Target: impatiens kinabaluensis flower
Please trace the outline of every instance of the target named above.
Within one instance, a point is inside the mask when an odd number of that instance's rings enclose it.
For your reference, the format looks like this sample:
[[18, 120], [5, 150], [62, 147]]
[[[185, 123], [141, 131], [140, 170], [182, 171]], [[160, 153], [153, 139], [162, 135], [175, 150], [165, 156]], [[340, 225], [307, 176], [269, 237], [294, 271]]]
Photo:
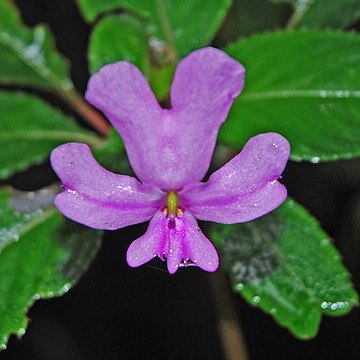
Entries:
[[53, 151], [51, 157], [52, 166], [63, 183], [64, 191], [56, 197], [55, 204], [64, 215], [73, 220], [97, 229], [113, 230], [150, 220], [146, 233], [131, 244], [127, 252], [127, 261], [130, 266], [137, 267], [157, 256], [167, 260], [168, 272], [173, 273], [181, 266], [196, 265], [207, 271], [216, 271], [219, 263], [218, 255], [213, 245], [200, 230], [196, 219], [227, 224], [249, 221], [268, 213], [280, 205], [287, 196], [286, 188], [278, 182], [289, 156], [289, 143], [281, 135], [274, 133], [260, 134], [250, 139], [241, 152], [221, 168], [212, 174], [207, 182], [201, 182], [209, 167], [219, 128], [224, 121], [233, 102], [243, 88], [245, 71], [243, 66], [218, 49], [204, 48], [192, 53], [180, 62], [176, 70], [170, 93], [171, 109], [161, 108], [144, 77], [138, 69], [130, 63], [123, 61], [104, 66], [99, 72], [91, 77], [85, 98], [104, 113], [120, 134], [124, 142], [129, 159], [137, 178], [112, 173], [97, 163], [87, 145], [79, 143], [69, 143], [60, 146]]

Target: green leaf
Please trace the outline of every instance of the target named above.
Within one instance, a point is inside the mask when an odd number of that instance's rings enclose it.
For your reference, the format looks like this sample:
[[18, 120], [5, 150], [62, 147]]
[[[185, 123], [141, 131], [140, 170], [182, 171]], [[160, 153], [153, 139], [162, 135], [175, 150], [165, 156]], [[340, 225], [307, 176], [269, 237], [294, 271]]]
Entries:
[[125, 151], [124, 145], [119, 135], [115, 129], [112, 129], [109, 134], [107, 139], [99, 146], [94, 149], [94, 155], [97, 160], [106, 168], [111, 171], [116, 173], [130, 175], [134, 175], [131, 169], [129, 161]]
[[243, 0], [239, 1], [234, 1], [232, 6], [219, 32], [216, 37], [216, 44], [223, 44], [223, 46], [231, 41], [235, 41], [241, 36], [246, 36], [267, 30], [272, 30], [282, 28], [289, 16], [289, 7], [285, 4], [275, 4], [268, 0]]
[[322, 314], [331, 315], [342, 315], [348, 313], [354, 305], [358, 304], [358, 298], [349, 278], [349, 274], [341, 262], [340, 257], [328, 236], [320, 227], [316, 220], [302, 207], [291, 200], [287, 200], [283, 205], [272, 213], [258, 220], [244, 224], [226, 225], [215, 225], [212, 231], [211, 238], [215, 240], [221, 253], [222, 264], [230, 274], [235, 291], [240, 293], [249, 303], [260, 308], [267, 313], [271, 314], [278, 323], [287, 328], [296, 336], [300, 338], [309, 338], [315, 336], [318, 330]]
[[[196, 48], [206, 45], [213, 37], [225, 16], [227, 11], [231, 4], [231, 0], [185, 0], [181, 1], [173, 0], [150, 0], [146, 1], [138, 0], [107, 0], [103, 1], [91, 0], [77, 0], [85, 17], [90, 21], [94, 20], [97, 16], [106, 11], [118, 9], [123, 9], [135, 14], [144, 21], [145, 31], [149, 38], [155, 38], [167, 44], [170, 53], [169, 58], [176, 56], [180, 58]], [[114, 41], [109, 38], [102, 38], [104, 42], [114, 45]], [[191, 21], [188, 20], [191, 15]]]
[[0, 253], [8, 245], [15, 241], [18, 241], [21, 236], [49, 216], [49, 212], [43, 211], [49, 208], [53, 203], [54, 196], [60, 191], [60, 185], [52, 185], [36, 191], [25, 192], [8, 187], [0, 190]]
[[122, 60], [128, 61], [136, 65], [144, 74], [147, 78], [157, 98], [161, 100], [167, 97], [172, 79], [174, 67], [172, 64], [164, 64], [160, 54], [158, 59], [156, 54], [150, 50], [149, 45], [150, 40], [146, 34], [146, 28], [143, 22], [131, 16], [125, 15], [106, 16], [95, 27], [91, 36], [88, 55], [91, 72], [96, 72], [104, 65]]
[[230, 55], [244, 64], [247, 71], [245, 90], [235, 102], [225, 123], [220, 132], [219, 138], [222, 142], [240, 147], [252, 136], [262, 132], [275, 131], [288, 138], [292, 147], [291, 158], [295, 160], [308, 160], [316, 163], [322, 160], [333, 160], [341, 158], [349, 158], [360, 155], [360, 72], [360, 36], [352, 33], [329, 31], [301, 30], [297, 31], [268, 33], [252, 37], [225, 48]]
[[94, 257], [100, 245], [102, 232], [89, 229], [65, 220], [52, 207], [39, 213], [26, 221], [22, 219], [23, 215], [15, 215], [4, 200], [9, 195], [0, 191], [0, 212], [10, 213], [7, 229], [17, 235], [18, 240], [6, 246], [0, 253], [0, 319], [0, 349], [5, 349], [8, 337], [12, 334], [23, 336], [27, 323], [26, 313], [35, 300], [42, 298], [48, 298], [62, 295], [72, 287], [87, 268]]
[[1, 145], [0, 160], [0, 178], [7, 178], [15, 172], [23, 170], [34, 164], [44, 161], [49, 155], [53, 148], [62, 143], [73, 141], [84, 142], [94, 146], [100, 142], [98, 137], [90, 132], [83, 130], [79, 127], [73, 121], [63, 114], [57, 111], [38, 98], [21, 92], [0, 91], [0, 141]]
[[0, 253], [6, 246], [14, 241], [17, 241], [22, 230], [26, 229], [26, 227], [30, 222], [30, 225], [35, 217], [39, 218], [39, 215], [35, 212], [31, 213], [23, 214], [18, 213], [8, 206], [9, 200], [9, 194], [4, 191], [0, 191]]
[[294, 12], [288, 24], [289, 27], [325, 28], [342, 28], [350, 24], [360, 17], [360, 9], [359, 0], [331, 0], [333, 1], [325, 0], [277, 0], [274, 2], [286, 2], [291, 4], [294, 8]]
[[131, 62], [144, 71], [147, 67], [148, 49], [148, 42], [145, 33], [144, 24], [136, 18], [126, 15], [119, 16], [108, 16], [101, 20], [95, 27], [91, 35], [89, 50], [89, 61], [90, 69], [92, 73], [97, 71], [106, 64], [115, 62], [121, 60], [125, 60]]
[[145, 1], [141, 0], [105, 0], [101, 1], [93, 0], [76, 0], [82, 13], [86, 20], [90, 22], [94, 21], [97, 17], [104, 13], [109, 12], [115, 10], [124, 9], [129, 10], [137, 14], [147, 15], [146, 7], [149, 5], [143, 3], [147, 2], [152, 4], [154, 0], [150, 0]]
[[0, 84], [29, 85], [44, 88], [59, 88], [65, 90], [72, 88], [72, 83], [68, 76], [68, 65], [64, 58], [58, 54], [54, 46], [52, 38], [49, 32], [45, 26], [38, 26], [34, 29], [30, 29], [23, 25], [16, 9], [9, 0], [2, 0], [0, 3], [0, 56], [1, 60], [0, 75]]

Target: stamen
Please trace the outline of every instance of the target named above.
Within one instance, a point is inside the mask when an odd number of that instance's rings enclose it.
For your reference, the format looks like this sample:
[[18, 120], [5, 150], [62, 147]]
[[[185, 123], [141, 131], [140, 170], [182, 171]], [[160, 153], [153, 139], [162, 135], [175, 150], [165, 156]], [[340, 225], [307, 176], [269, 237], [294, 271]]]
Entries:
[[176, 192], [172, 191], [167, 194], [166, 204], [167, 206], [167, 211], [168, 215], [173, 216], [177, 215], [178, 209], [178, 196]]

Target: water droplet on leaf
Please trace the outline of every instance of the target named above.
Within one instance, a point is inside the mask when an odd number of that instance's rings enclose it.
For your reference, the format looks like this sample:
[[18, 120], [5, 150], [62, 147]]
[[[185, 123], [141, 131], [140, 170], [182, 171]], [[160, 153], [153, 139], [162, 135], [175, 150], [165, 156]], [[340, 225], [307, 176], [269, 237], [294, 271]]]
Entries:
[[321, 160], [321, 158], [317, 156], [315, 156], [310, 159], [311, 163], [316, 164], [320, 162]]
[[241, 291], [243, 290], [245, 286], [244, 285], [243, 283], [238, 283], [236, 286], [236, 290]]
[[328, 307], [328, 303], [325, 301], [323, 301], [320, 306], [321, 306], [322, 309], [327, 309]]

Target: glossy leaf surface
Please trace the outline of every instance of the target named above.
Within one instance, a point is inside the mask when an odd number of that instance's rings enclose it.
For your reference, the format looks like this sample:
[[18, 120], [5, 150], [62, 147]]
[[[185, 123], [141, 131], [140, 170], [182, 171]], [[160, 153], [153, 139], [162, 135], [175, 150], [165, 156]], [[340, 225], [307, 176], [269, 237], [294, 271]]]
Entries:
[[72, 87], [72, 83], [68, 76], [68, 68], [67, 63], [63, 57], [56, 51], [52, 37], [45, 26], [37, 26], [34, 30], [23, 25], [17, 10], [10, 0], [2, 0], [0, 3], [0, 56], [1, 60], [0, 75], [0, 84], [25, 85], [47, 88], [68, 89]]
[[[119, 61], [128, 61], [136, 65], [143, 73], [147, 78], [157, 98], [161, 100], [167, 97], [170, 87], [174, 68], [174, 64], [169, 64], [164, 60], [162, 50], [163, 44], [149, 39], [144, 22], [126, 14], [122, 15], [107, 16], [103, 19], [95, 26], [91, 36], [88, 55], [91, 72], [96, 72], [103, 66], [107, 64]], [[157, 50], [152, 49], [160, 46]]]
[[20, 92], [14, 92], [0, 91], [0, 141], [1, 145], [0, 160], [0, 178], [6, 178], [18, 171], [24, 170], [31, 165], [40, 163], [46, 159], [53, 148], [62, 143], [73, 141], [84, 142], [94, 146], [100, 141], [95, 134], [81, 129], [74, 121], [41, 100], [33, 96]]
[[228, 119], [220, 131], [220, 141], [231, 145], [242, 146], [252, 136], [259, 133], [270, 131], [278, 132], [288, 139], [292, 147], [292, 160], [308, 160], [316, 163], [322, 160], [333, 160], [341, 158], [348, 158], [360, 155], [360, 72], [360, 38], [357, 34], [332, 31], [300, 31], [269, 33], [255, 36], [229, 46], [225, 51], [245, 65], [247, 71], [245, 89], [233, 105]]
[[267, 313], [271, 314], [278, 323], [287, 328], [296, 336], [300, 338], [309, 338], [315, 336], [318, 330], [322, 315], [344, 315], [358, 302], [358, 298], [349, 278], [349, 274], [341, 262], [340, 256], [328, 236], [320, 227], [316, 220], [303, 208], [292, 200], [287, 200], [282, 206], [269, 215], [255, 221], [243, 224], [227, 225], [214, 225], [211, 236], [216, 243], [221, 253], [222, 265], [230, 274], [235, 291], [240, 293], [251, 304], [259, 307]]
[[13, 233], [18, 239], [5, 247], [0, 253], [0, 319], [0, 349], [4, 349], [9, 335], [14, 334], [20, 336], [24, 334], [28, 321], [26, 313], [35, 300], [42, 298], [48, 298], [62, 295], [72, 287], [87, 268], [94, 257], [100, 245], [101, 233], [64, 220], [53, 207], [38, 212], [26, 221], [22, 218], [26, 215], [15, 214], [5, 201], [8, 196], [5, 192], [0, 192], [0, 213], [12, 213], [12, 219], [7, 224], [7, 230]]
[[0, 207], [1, 211], [0, 222], [0, 252], [9, 244], [19, 239], [19, 236], [24, 229], [32, 222], [33, 218], [37, 216], [36, 212], [23, 214], [17, 212], [9, 206], [9, 194], [4, 191], [0, 191]]
[[148, 43], [143, 22], [133, 17], [126, 15], [119, 16], [108, 16], [101, 20], [95, 27], [91, 35], [89, 53], [90, 72], [97, 72], [103, 65], [123, 60], [128, 61], [134, 64], [144, 72], [146, 73], [148, 56]]
[[[231, 4], [231, 0], [185, 0], [181, 1], [173, 0], [151, 0], [147, 1], [135, 0], [107, 0], [103, 1], [91, 0], [77, 0], [85, 17], [91, 21], [104, 12], [117, 9], [124, 9], [134, 14], [143, 21], [144, 27], [144, 32], [150, 38], [159, 40], [158, 47], [167, 46], [165, 50], [170, 58], [178, 56], [180, 58], [196, 48], [206, 45], [213, 37], [225, 16], [227, 11]], [[104, 38], [103, 41], [113, 44], [112, 39]]]
[[273, 0], [276, 2], [286, 2], [292, 5], [294, 9], [294, 13], [289, 23], [290, 26], [295, 27], [320, 28], [341, 28], [350, 24], [360, 17], [360, 4], [358, 0], [335, 0], [331, 1], [327, 0]]

